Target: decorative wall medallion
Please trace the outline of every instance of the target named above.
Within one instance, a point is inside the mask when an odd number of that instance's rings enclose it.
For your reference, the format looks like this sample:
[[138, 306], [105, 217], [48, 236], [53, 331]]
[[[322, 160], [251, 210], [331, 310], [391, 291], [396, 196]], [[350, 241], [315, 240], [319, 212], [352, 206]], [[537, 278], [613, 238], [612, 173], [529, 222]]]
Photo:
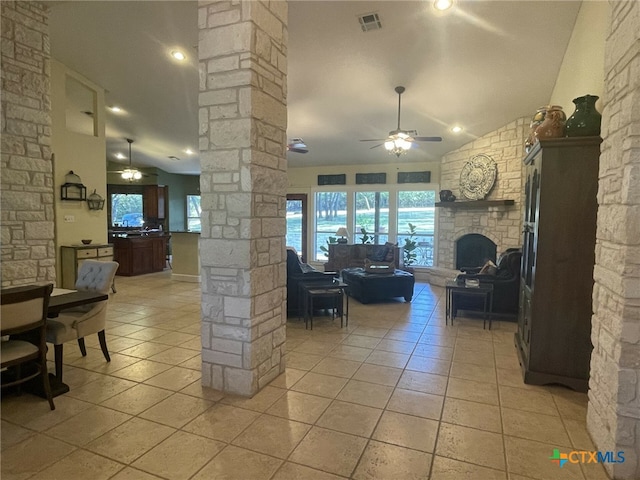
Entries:
[[480, 200], [484, 199], [494, 186], [497, 174], [497, 166], [495, 161], [487, 155], [480, 154], [473, 157], [466, 163], [461, 172], [460, 179], [460, 192], [467, 198], [473, 200]]

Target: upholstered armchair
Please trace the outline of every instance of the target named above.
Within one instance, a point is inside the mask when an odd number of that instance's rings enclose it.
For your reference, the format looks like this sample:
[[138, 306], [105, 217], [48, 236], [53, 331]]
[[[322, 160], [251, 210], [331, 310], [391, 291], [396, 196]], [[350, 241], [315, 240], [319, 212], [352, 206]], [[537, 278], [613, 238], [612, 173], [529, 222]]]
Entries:
[[[57, 318], [48, 318], [46, 340], [54, 345], [56, 377], [62, 382], [63, 343], [77, 339], [82, 355], [86, 356], [84, 337], [97, 332], [102, 351], [107, 362], [111, 359], [106, 345], [105, 329], [108, 300], [64, 310]], [[113, 282], [115, 274], [119, 265], [117, 262], [105, 262], [90, 260], [85, 260], [80, 267], [75, 287], [78, 290], [87, 290], [107, 294]]]
[[[496, 266], [492, 267], [485, 265], [484, 272], [482, 267], [463, 269], [464, 273], [458, 275], [457, 280], [462, 283], [468, 279], [476, 279], [483, 283], [493, 284], [493, 312], [512, 315], [517, 315], [519, 302], [520, 274], [522, 252], [520, 248], [510, 248], [505, 251], [498, 261]], [[483, 311], [482, 298], [461, 296], [455, 298], [452, 306], [454, 318], [458, 310]]]
[[[301, 282], [322, 282], [331, 283], [337, 272], [322, 272], [307, 264], [301, 261], [295, 249], [291, 247], [287, 247], [287, 312], [288, 316], [298, 315], [302, 306], [299, 300], [300, 291], [299, 286]], [[325, 308], [320, 305], [319, 308]]]

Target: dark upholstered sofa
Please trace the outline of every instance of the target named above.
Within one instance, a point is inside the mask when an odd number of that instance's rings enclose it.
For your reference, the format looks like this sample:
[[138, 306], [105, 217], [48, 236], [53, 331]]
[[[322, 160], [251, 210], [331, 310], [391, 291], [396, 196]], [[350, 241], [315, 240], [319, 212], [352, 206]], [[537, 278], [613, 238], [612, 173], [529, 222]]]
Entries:
[[[287, 316], [293, 316], [298, 315], [301, 307], [299, 300], [300, 291], [299, 286], [301, 282], [318, 282], [331, 283], [337, 274], [334, 272], [322, 272], [301, 261], [295, 249], [287, 246]], [[317, 308], [325, 308], [321, 303]], [[327, 308], [333, 306], [328, 304]]]
[[[482, 267], [471, 269], [464, 269], [464, 273], [458, 275], [457, 280], [463, 282], [467, 279], [477, 279], [482, 283], [490, 283], [494, 285], [493, 300], [493, 312], [502, 314], [517, 315], [519, 302], [520, 274], [522, 252], [520, 248], [512, 248], [506, 250], [503, 255], [499, 258], [495, 274], [479, 273]], [[480, 297], [461, 296], [455, 298], [452, 307], [454, 317], [458, 310], [483, 312], [483, 301]]]

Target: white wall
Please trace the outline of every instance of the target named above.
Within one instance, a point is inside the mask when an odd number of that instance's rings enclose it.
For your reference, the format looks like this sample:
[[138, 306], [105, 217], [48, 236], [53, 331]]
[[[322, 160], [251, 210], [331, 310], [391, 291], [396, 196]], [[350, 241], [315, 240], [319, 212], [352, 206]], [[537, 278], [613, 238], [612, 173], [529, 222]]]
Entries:
[[[90, 211], [86, 202], [74, 201], [61, 201], [60, 196], [60, 186], [65, 183], [65, 176], [70, 170], [79, 175], [89, 195], [95, 190], [106, 200], [106, 165], [105, 112], [104, 89], [71, 70], [61, 63], [51, 59], [52, 149], [54, 156], [54, 181], [56, 245], [56, 255], [59, 265], [60, 246], [64, 245], [79, 244], [81, 239], [92, 239], [94, 243], [107, 243], [107, 208], [96, 211]], [[67, 102], [65, 88], [65, 80], [67, 75], [71, 76], [96, 92], [96, 102], [94, 111], [97, 121], [97, 136], [91, 136], [67, 130], [65, 114]], [[76, 221], [69, 223], [64, 221], [65, 216], [73, 216]]]

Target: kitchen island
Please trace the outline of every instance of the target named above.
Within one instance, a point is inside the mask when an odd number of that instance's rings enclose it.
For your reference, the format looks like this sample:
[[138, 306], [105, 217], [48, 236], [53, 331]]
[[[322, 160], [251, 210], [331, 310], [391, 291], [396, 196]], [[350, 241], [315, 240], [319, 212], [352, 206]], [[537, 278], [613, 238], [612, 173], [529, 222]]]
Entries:
[[116, 275], [127, 276], [132, 276], [162, 271], [167, 265], [166, 259], [167, 243], [171, 236], [162, 232], [141, 233], [113, 233], [110, 241], [113, 245], [113, 250], [114, 260], [120, 264]]

